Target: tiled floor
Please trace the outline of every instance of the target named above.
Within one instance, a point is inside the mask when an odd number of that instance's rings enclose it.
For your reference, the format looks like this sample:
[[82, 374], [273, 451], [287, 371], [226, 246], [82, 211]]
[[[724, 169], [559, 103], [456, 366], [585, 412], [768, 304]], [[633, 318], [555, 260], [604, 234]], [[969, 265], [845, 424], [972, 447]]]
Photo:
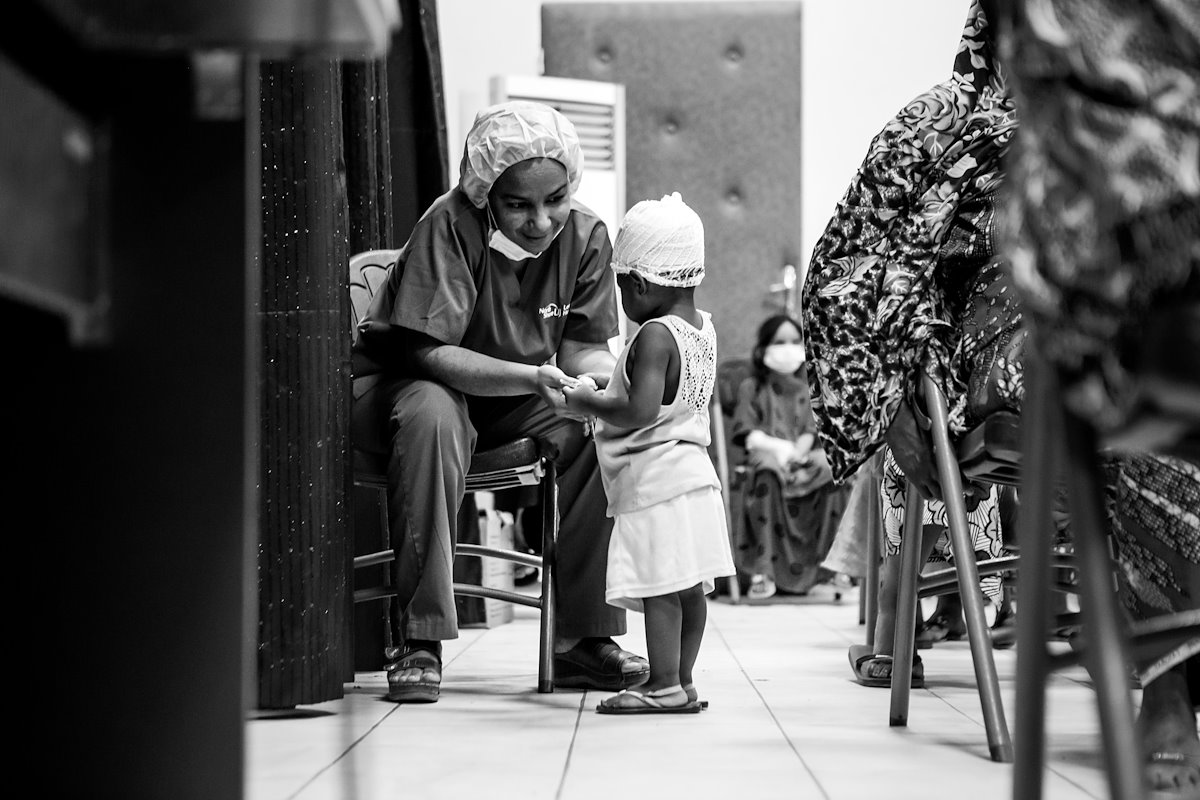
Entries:
[[[967, 643], [943, 643], [923, 654], [928, 688], [912, 692], [908, 728], [888, 726], [888, 690], [859, 687], [849, 671], [846, 648], [864, 638], [854, 591], [837, 603], [819, 586], [822, 596], [788, 604], [750, 605], [711, 600], [708, 629], [697, 669], [697, 686], [712, 707], [698, 715], [622, 717], [597, 715], [593, 708], [606, 693], [563, 691], [542, 695], [535, 692], [537, 631], [535, 611], [517, 607], [515, 621], [497, 628], [464, 630], [460, 639], [446, 644], [442, 699], [434, 705], [400, 706], [385, 701], [384, 673], [360, 673], [343, 699], [303, 708], [289, 717], [258, 717], [247, 723], [247, 799], [252, 800], [498, 799], [612, 800], [616, 798], [781, 798], [979, 800], [1010, 797], [1011, 766], [990, 762]], [[1049, 693], [1049, 766], [1045, 781], [1045, 800], [1107, 797], [1101, 772], [1094, 698], [1082, 670], [1057, 675]], [[1006, 709], [1012, 728], [1015, 652], [996, 651]], [[632, 615], [623, 646], [645, 653], [641, 616]]]

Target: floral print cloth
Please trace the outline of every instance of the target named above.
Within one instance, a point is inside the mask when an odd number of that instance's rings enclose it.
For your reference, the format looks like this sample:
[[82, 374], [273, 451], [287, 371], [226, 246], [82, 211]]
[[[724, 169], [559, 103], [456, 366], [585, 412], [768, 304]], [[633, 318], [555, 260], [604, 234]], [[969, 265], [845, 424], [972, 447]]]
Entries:
[[814, 250], [805, 281], [803, 313], [814, 412], [835, 479], [841, 482], [880, 447], [901, 400], [917, 383], [918, 370], [924, 368], [939, 382], [952, 405], [952, 425], [960, 431], [965, 424], [966, 374], [951, 363], [963, 337], [953, 299], [955, 281], [972, 280], [992, 245], [991, 201], [1003, 178], [1001, 163], [1017, 125], [1014, 106], [996, 66], [984, 16], [977, 1], [972, 3], [950, 78], [919, 95], [895, 116], [871, 142], [865, 159]]
[[1013, 189], [1002, 209], [1001, 236], [1027, 311], [1040, 338], [1039, 348], [1059, 371], [1067, 407], [1105, 433], [1121, 428], [1138, 409], [1141, 389], [1136, 375], [1139, 345], [1147, 322], [1158, 309], [1174, 303], [1200, 303], [1200, 4], [1192, 0], [1028, 0], [1001, 5], [1008, 17], [998, 28], [1001, 57], [1010, 70], [1010, 87], [1023, 121], [1009, 158]]

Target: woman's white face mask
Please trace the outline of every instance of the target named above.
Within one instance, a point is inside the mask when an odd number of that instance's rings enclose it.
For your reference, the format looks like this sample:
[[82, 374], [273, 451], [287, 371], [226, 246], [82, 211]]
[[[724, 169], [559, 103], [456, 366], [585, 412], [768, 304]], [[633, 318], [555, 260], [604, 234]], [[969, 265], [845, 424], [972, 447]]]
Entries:
[[[512, 261], [519, 262], [537, 257], [548, 250], [566, 225], [571, 209], [571, 203], [566, 169], [556, 160], [545, 158], [531, 158], [512, 166], [501, 175], [493, 186], [486, 203], [489, 226], [488, 241], [489, 247]], [[525, 244], [538, 249], [526, 249]]]
[[509, 259], [517, 262], [533, 258], [537, 258], [540, 254], [529, 252], [513, 241], [498, 228], [493, 228], [489, 238], [489, 247]]
[[763, 362], [766, 367], [777, 373], [788, 375], [794, 374], [805, 362], [806, 356], [803, 344], [797, 343], [786, 343], [784, 344], [772, 344], [765, 348], [763, 355]]

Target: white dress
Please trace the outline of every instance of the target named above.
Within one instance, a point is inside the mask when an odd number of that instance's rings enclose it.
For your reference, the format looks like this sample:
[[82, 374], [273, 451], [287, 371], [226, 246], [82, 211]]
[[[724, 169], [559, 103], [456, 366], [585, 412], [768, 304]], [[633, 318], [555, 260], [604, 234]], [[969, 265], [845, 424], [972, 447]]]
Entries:
[[700, 330], [675, 315], [647, 321], [622, 351], [606, 391], [627, 395], [626, 360], [633, 342], [647, 324], [662, 323], [673, 334], [681, 356], [682, 371], [674, 402], [662, 406], [656, 419], [647, 427], [630, 429], [599, 422], [596, 427], [597, 450], [614, 526], [608, 552], [606, 600], [611, 605], [642, 612], [643, 598], [673, 593], [699, 584], [707, 594], [715, 587], [715, 578], [735, 574], [719, 480], [707, 451], [710, 441], [709, 408], [715, 377], [715, 333], [708, 314], [702, 312], [704, 323]]

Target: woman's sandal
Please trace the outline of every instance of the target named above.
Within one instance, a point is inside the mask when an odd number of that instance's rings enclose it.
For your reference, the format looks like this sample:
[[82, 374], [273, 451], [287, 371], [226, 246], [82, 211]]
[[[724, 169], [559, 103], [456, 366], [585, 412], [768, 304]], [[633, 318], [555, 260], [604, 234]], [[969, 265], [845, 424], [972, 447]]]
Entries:
[[[867, 687], [891, 687], [891, 675], [892, 655], [876, 654], [871, 647], [864, 645], [852, 645], [849, 650], [849, 659], [857, 682]], [[924, 682], [923, 663], [919, 656], [914, 655], [910, 685], [911, 688], [924, 688]], [[872, 665], [881, 665], [887, 664], [887, 676], [873, 674]]]
[[916, 635], [917, 646], [922, 649], [928, 649], [934, 644], [941, 641], [962, 641], [966, 635], [965, 622], [960, 618], [955, 621], [943, 615], [936, 614], [922, 624]]
[[[387, 673], [388, 687], [387, 700], [398, 703], [433, 703], [439, 699], [442, 666], [440, 655], [425, 649], [414, 649], [403, 652], [398, 659], [385, 667]], [[418, 681], [401, 681], [402, 674], [409, 670], [421, 670]], [[436, 673], [436, 681], [425, 677], [426, 672]]]
[[1182, 800], [1200, 795], [1200, 784], [1195, 781], [1200, 773], [1200, 758], [1193, 754], [1174, 751], [1160, 751], [1151, 752], [1146, 758], [1146, 777], [1154, 797], [1177, 797]]

